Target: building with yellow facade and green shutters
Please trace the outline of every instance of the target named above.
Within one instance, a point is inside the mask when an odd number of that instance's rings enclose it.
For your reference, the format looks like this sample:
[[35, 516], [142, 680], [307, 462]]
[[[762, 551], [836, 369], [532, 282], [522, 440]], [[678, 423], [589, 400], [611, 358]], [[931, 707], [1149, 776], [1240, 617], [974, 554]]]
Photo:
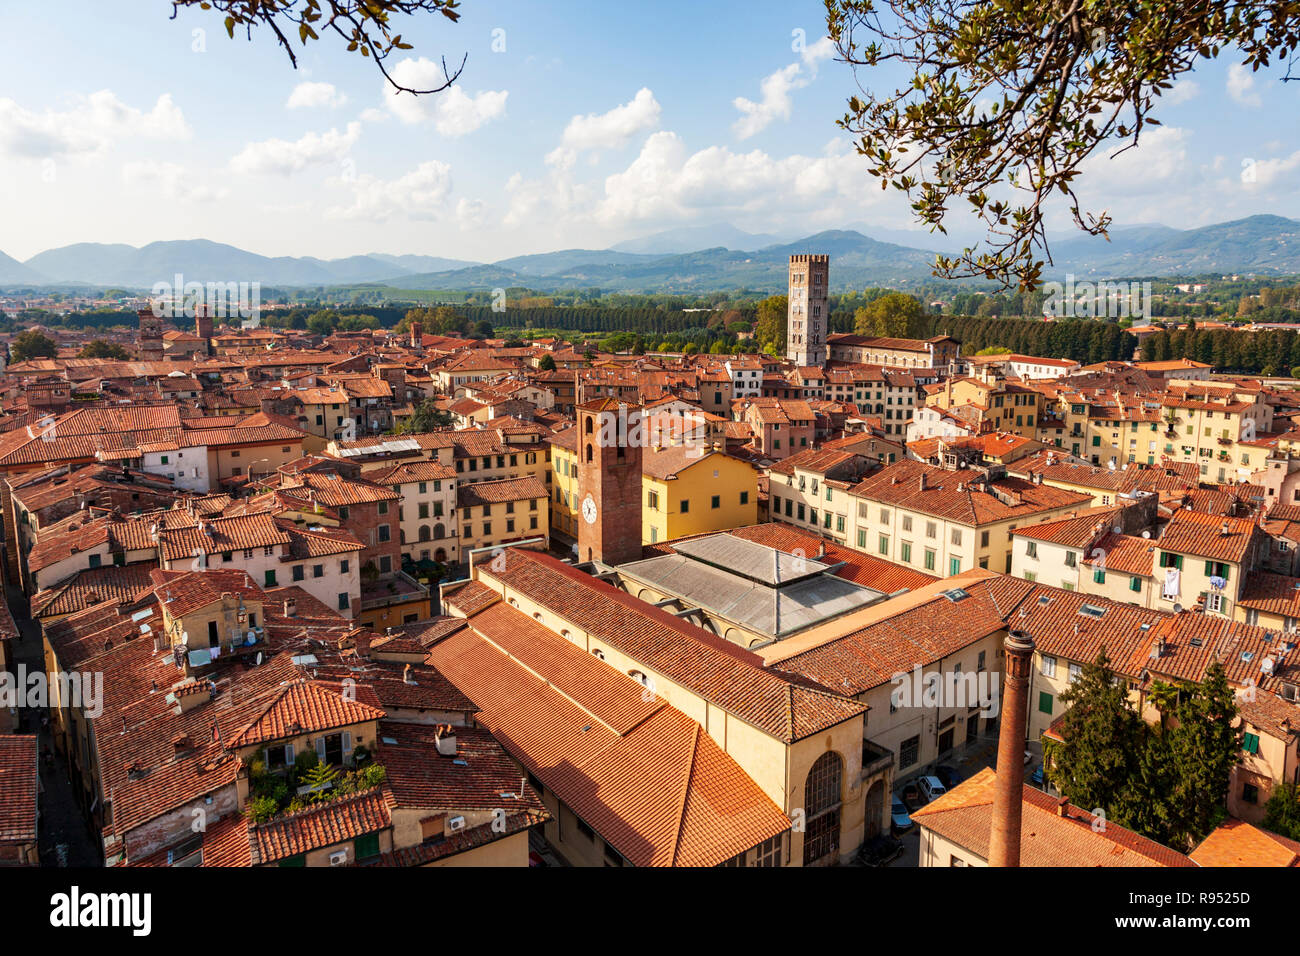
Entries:
[[[687, 444], [645, 449], [643, 459], [642, 544], [657, 543], [692, 534], [729, 530], [757, 523], [759, 470], [750, 463], [715, 450]], [[551, 529], [553, 533], [576, 539], [582, 497], [579, 484], [575, 429], [565, 429], [551, 437]]]
[[718, 452], [685, 444], [646, 450], [643, 461], [642, 544], [651, 544], [701, 533], [722, 531], [757, 523], [759, 469], [746, 461]]

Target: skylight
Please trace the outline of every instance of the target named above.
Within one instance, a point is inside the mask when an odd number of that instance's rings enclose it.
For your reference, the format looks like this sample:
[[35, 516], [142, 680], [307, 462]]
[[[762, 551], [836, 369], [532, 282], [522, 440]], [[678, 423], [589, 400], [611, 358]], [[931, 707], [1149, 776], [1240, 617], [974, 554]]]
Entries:
[[1102, 617], [1106, 612], [1105, 608], [1100, 607], [1086, 603], [1079, 607], [1079, 614], [1096, 618]]

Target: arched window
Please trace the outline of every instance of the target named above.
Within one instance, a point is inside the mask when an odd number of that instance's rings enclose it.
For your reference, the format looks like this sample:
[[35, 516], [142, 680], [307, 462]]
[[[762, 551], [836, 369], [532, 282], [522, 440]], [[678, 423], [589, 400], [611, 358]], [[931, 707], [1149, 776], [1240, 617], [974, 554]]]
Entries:
[[441, 523], [434, 525], [433, 537], [436, 541], [446, 537], [446, 533], [445, 526]]
[[629, 675], [640, 684], [653, 692], [655, 687], [653, 678], [646, 674], [638, 670], [630, 670]]
[[605, 656], [604, 651], [598, 648], [594, 648], [589, 652], [599, 660], [605, 660]]
[[588, 435], [593, 433], [594, 425], [593, 427], [594, 418], [589, 416], [586, 420], [585, 427], [585, 431]]
[[418, 533], [418, 538], [420, 542], [426, 542], [431, 540], [430, 530], [428, 526], [420, 525]]
[[586, 462], [593, 462], [593, 447], [589, 442], [586, 446]]
[[829, 750], [819, 758], [810, 769], [805, 781], [804, 800], [806, 823], [804, 846], [804, 865], [810, 865], [836, 852], [840, 826], [840, 816], [843, 770], [843, 761], [839, 754]]
[[543, 619], [543, 615], [539, 612], [534, 612], [533, 617], [536, 621], [541, 622]]

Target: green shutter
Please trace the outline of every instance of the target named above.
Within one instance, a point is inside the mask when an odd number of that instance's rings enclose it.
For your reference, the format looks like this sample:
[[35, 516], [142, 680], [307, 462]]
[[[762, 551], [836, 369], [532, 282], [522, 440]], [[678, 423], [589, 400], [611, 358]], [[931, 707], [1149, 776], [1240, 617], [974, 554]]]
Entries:
[[1106, 573], [1104, 569], [1098, 569], [1094, 571], [1094, 582], [1098, 584], [1105, 584]]
[[281, 859], [277, 865], [280, 867], [306, 867], [304, 854]]
[[379, 834], [377, 832], [357, 837], [354, 843], [355, 853], [357, 861], [365, 860], [379, 855], [380, 851]]
[[1258, 754], [1259, 738], [1257, 734], [1245, 733], [1242, 748], [1245, 753]]
[[1139, 577], [1134, 576], [1130, 578], [1130, 590], [1136, 592], [1141, 590], [1141, 582]]
[[1052, 712], [1053, 699], [1051, 694], [1047, 692], [1040, 692], [1038, 708], [1040, 712], [1050, 715]]
[[1205, 563], [1205, 573], [1206, 577], [1214, 575], [1214, 562], [1207, 560]]

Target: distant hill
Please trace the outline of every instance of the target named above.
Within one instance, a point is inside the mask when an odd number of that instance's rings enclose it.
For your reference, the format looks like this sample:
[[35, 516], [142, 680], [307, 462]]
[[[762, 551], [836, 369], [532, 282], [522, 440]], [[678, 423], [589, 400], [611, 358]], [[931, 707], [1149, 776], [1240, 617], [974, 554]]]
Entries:
[[51, 281], [78, 282], [146, 289], [159, 282], [170, 282], [178, 272], [188, 281], [256, 281], [273, 286], [327, 285], [400, 280], [402, 276], [470, 265], [463, 261], [420, 256], [399, 257], [358, 255], [329, 261], [312, 257], [267, 257], [224, 244], [201, 239], [155, 242], [139, 248], [122, 244], [79, 243], [42, 252], [23, 264]]
[[0, 253], [0, 284], [30, 284], [48, 281], [48, 278], [36, 270], [1, 252]]
[[[83, 243], [49, 250], [20, 263], [0, 253], [0, 284], [80, 283], [146, 289], [179, 273], [188, 281], [258, 281], [272, 287], [372, 285], [406, 290], [465, 291], [524, 286], [540, 291], [585, 288], [616, 292], [677, 292], [687, 294], [743, 288], [776, 292], [785, 288], [789, 254], [818, 253], [831, 255], [831, 289], [836, 291], [880, 285], [907, 288], [931, 281], [935, 252], [869, 236], [855, 230], [833, 230], [744, 251], [722, 244], [687, 251], [635, 252], [625, 247], [655, 248], [692, 234], [691, 229], [747, 234], [726, 225], [715, 227], [685, 227], [609, 249], [570, 249], [514, 257], [488, 264], [430, 256], [375, 254], [328, 260], [306, 257], [267, 257], [209, 240], [158, 242], [139, 248], [118, 244]], [[1054, 263], [1044, 271], [1048, 279], [1071, 273], [1083, 277], [1185, 276], [1222, 273], [1300, 274], [1300, 222], [1278, 216], [1260, 215], [1190, 230], [1180, 230], [1157, 224], [1115, 228], [1110, 241], [1073, 235], [1052, 244]]]
[[636, 239], [628, 240], [614, 244], [610, 248], [615, 251], [642, 254], [663, 255], [717, 247], [724, 247], [732, 249], [756, 249], [781, 242], [783, 238], [772, 234], [757, 234], [748, 232], [724, 223], [712, 225], [693, 225], [674, 228]]
[[1293, 274], [1300, 272], [1300, 222], [1275, 215], [1259, 215], [1189, 230], [1179, 230], [1157, 225], [1112, 230], [1111, 241], [1085, 235], [1051, 245], [1055, 265], [1050, 271], [1059, 275], [1070, 271], [1079, 276], [1104, 277], [1193, 275], [1215, 273]]

